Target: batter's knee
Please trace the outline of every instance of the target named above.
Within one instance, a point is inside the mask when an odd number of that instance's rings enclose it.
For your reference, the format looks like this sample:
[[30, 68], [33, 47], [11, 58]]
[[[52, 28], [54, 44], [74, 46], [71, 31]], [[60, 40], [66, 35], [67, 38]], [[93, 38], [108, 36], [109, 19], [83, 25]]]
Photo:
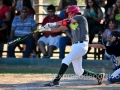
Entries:
[[69, 66], [69, 65], [71, 62], [71, 61], [64, 59], [63, 58], [62, 63], [63, 63]]

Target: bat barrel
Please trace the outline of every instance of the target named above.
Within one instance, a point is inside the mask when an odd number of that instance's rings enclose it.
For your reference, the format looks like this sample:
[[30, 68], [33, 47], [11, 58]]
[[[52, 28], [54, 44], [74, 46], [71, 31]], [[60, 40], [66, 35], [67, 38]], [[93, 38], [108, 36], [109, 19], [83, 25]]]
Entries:
[[35, 30], [35, 31], [25, 35], [16, 39], [12, 41], [8, 42], [8, 45], [10, 45], [20, 41], [23, 40], [28, 37], [35, 33], [39, 32], [39, 30]]

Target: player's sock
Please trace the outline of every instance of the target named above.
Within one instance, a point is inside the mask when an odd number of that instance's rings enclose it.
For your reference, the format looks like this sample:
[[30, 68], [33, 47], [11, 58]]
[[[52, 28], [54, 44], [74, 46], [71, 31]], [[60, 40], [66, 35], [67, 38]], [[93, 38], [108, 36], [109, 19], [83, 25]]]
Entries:
[[84, 69], [83, 75], [87, 76], [91, 76], [96, 78], [98, 76], [96, 75], [100, 75], [99, 74], [86, 69]]
[[63, 75], [67, 69], [68, 67], [69, 66], [63, 63], [61, 66], [61, 67], [57, 76], [53, 81], [55, 82], [60, 80]]

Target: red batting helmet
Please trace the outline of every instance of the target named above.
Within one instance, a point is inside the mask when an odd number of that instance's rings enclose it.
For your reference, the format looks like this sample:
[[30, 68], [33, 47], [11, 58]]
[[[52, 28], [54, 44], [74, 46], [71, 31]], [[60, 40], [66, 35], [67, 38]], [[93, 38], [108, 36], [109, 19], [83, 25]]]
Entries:
[[68, 17], [68, 13], [74, 16], [75, 15], [79, 13], [81, 14], [80, 8], [76, 5], [73, 5], [71, 6], [66, 9], [66, 13], [65, 16]]

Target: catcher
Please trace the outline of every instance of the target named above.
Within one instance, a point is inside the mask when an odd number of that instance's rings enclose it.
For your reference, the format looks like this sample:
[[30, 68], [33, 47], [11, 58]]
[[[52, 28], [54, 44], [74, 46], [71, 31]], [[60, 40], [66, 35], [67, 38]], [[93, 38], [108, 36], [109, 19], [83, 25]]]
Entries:
[[109, 39], [109, 43], [108, 41], [106, 46], [104, 46], [100, 44], [89, 44], [89, 47], [99, 48], [106, 49], [106, 50], [105, 54], [110, 58], [113, 63], [114, 67], [114, 72], [108, 77], [108, 81], [111, 83], [113, 83], [120, 82], [120, 32], [118, 31], [112, 31], [110, 36]]
[[109, 76], [108, 79], [109, 82], [112, 83], [120, 82], [120, 51], [119, 53], [120, 49], [120, 32], [118, 31], [114, 31], [111, 33], [110, 42], [107, 43], [109, 43], [107, 47], [106, 45], [107, 49], [106, 47], [106, 52], [111, 59], [112, 63], [113, 61], [114, 66], [114, 70], [116, 70], [112, 73], [113, 74]]

